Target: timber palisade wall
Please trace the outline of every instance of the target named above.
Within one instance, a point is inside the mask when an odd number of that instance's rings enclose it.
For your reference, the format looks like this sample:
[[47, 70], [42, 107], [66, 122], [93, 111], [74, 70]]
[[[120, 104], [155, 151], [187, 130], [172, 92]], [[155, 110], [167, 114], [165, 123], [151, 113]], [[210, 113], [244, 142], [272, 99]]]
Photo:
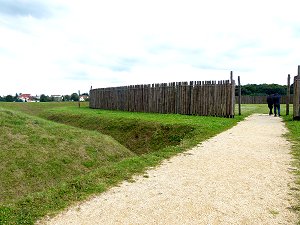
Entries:
[[300, 120], [300, 65], [298, 65], [298, 72], [297, 76], [294, 76], [294, 91], [293, 108], [293, 119], [296, 120]]
[[134, 112], [168, 113], [192, 115], [210, 116], [229, 117], [234, 117], [235, 94], [235, 84], [234, 80], [231, 81], [227, 80], [225, 81], [204, 81], [178, 82], [147, 85], [133, 85], [120, 87], [102, 88], [94, 89], [90, 90], [90, 108], [106, 109], [113, 110], [120, 110]]
[[[267, 96], [241, 96], [241, 104], [267, 104]], [[286, 99], [287, 101], [288, 96], [281, 96], [281, 104], [286, 104]], [[293, 95], [290, 95], [290, 99], [289, 103], [293, 103]], [[236, 102], [238, 98], [238, 96], [237, 95], [236, 98]]]

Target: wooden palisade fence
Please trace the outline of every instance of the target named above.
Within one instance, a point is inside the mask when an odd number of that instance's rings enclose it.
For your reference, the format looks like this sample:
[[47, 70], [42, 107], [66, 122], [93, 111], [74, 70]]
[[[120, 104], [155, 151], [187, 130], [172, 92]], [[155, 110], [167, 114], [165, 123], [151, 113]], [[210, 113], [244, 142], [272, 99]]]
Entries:
[[294, 90], [293, 107], [293, 116], [294, 120], [300, 120], [300, 107], [299, 109], [300, 103], [299, 105], [300, 97], [300, 66], [298, 66], [298, 72], [297, 76], [294, 77]]
[[234, 117], [234, 113], [235, 99], [234, 95], [235, 91], [235, 82], [231, 77], [231, 80], [221, 81], [201, 81], [181, 82], [163, 83], [159, 84], [133, 85], [120, 87], [102, 88], [94, 89], [90, 90], [90, 108], [117, 110], [136, 112], [167, 113], [208, 116]]
[[[241, 96], [241, 104], [267, 104], [267, 96]], [[289, 103], [293, 103], [293, 95], [287, 96], [287, 95], [285, 96], [281, 96], [281, 104], [286, 104], [287, 102]], [[236, 101], [238, 101], [238, 96], [236, 96]]]
[[288, 74], [287, 83], [286, 99], [286, 115], [289, 115], [289, 105], [291, 101], [291, 96], [290, 91], [291, 93], [290, 82], [290, 74]]

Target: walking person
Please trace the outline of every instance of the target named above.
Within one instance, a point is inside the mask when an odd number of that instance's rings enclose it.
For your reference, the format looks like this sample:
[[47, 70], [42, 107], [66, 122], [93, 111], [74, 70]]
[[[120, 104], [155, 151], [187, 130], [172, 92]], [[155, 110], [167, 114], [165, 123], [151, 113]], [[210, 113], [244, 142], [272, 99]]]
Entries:
[[274, 110], [274, 116], [276, 117], [278, 113], [278, 116], [280, 116], [280, 100], [281, 96], [277, 93], [273, 96]]
[[267, 96], [267, 102], [269, 110], [269, 115], [272, 115], [274, 113], [272, 111], [274, 102], [273, 101], [273, 94], [271, 94]]

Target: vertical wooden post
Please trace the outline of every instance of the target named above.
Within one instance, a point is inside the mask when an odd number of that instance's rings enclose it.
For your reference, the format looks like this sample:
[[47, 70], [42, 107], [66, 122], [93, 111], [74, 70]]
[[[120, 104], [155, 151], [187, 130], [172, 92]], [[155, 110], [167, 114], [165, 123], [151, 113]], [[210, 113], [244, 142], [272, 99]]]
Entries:
[[89, 96], [89, 107], [91, 108], [92, 103], [93, 105], [92, 100], [91, 94], [92, 92], [92, 86], [90, 87]]
[[80, 90], [78, 90], [78, 106], [80, 109]]
[[300, 85], [299, 86], [300, 70], [300, 66], [298, 66], [298, 72], [297, 76], [294, 77], [294, 91], [293, 108], [293, 119], [296, 120], [300, 120], [299, 109], [299, 93], [300, 95], [299, 91]]
[[232, 93], [231, 97], [230, 106], [231, 107], [230, 112], [231, 115], [229, 116], [232, 118], [234, 118], [235, 106], [235, 81], [233, 79], [233, 71], [231, 71], [230, 74], [230, 87], [231, 87], [230, 89]]
[[238, 107], [239, 115], [241, 115], [241, 87], [240, 76], [238, 76]]
[[191, 115], [193, 114], [193, 94], [194, 82], [192, 81], [190, 81], [189, 88], [189, 105], [188, 112], [189, 110], [188, 114]]
[[293, 94], [294, 92], [293, 103], [293, 118], [295, 121], [295, 117], [296, 119], [298, 113], [297, 112], [297, 108], [298, 104], [297, 103], [299, 100], [298, 96], [296, 95], [298, 95], [298, 91], [296, 90], [298, 90], [297, 85], [298, 87], [297, 82], [297, 76], [295, 76], [294, 79], [294, 90]]
[[290, 74], [288, 74], [287, 83], [287, 87], [286, 102], [286, 115], [289, 115], [289, 109], [290, 95]]

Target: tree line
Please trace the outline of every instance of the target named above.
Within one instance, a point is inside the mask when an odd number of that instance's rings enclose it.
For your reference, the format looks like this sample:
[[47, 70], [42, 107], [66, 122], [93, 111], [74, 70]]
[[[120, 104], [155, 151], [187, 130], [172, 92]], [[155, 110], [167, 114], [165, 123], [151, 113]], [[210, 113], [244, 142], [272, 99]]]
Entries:
[[[249, 84], [245, 85], [241, 85], [241, 92], [243, 96], [260, 96], [278, 93], [278, 94], [282, 95], [286, 95], [287, 85], [271, 84]], [[18, 94], [14, 95], [16, 96], [9, 95], [1, 97], [0, 95], [0, 101], [9, 102], [21, 102], [23, 101], [18, 98]], [[70, 95], [63, 95], [62, 97], [62, 101], [78, 101], [79, 97], [77, 93], [73, 93]], [[41, 102], [47, 102], [56, 101], [54, 97], [43, 94], [37, 99]], [[293, 83], [291, 86], [291, 94], [293, 94]], [[236, 88], [236, 95], [238, 95], [238, 88]], [[87, 95], [89, 94], [85, 93], [81, 95]], [[33, 98], [35, 98], [34, 95]]]
[[[248, 84], [246, 85], [241, 85], [241, 94], [244, 96], [263, 96], [277, 93], [280, 95], [286, 95], [287, 89], [287, 85], [271, 84]], [[293, 85], [291, 85], [291, 94], [293, 94]], [[238, 88], [236, 88], [236, 95], [238, 95]]]
[[1, 97], [3, 96], [0, 96], [0, 102], [22, 102], [22, 100], [18, 99], [18, 95], [16, 94], [15, 96], [9, 95]]
[[[58, 100], [53, 96], [45, 95], [46, 94], [41, 94], [39, 97], [35, 96], [31, 96], [33, 101], [47, 102], [51, 102], [56, 101]], [[19, 98], [20, 94], [19, 96], [16, 92], [16, 95], [13, 96], [13, 95], [0, 96], [0, 102], [24, 102], [20, 99]], [[61, 101], [77, 101], [79, 100], [79, 96], [77, 93], [73, 93], [70, 95], [62, 95], [61, 97]], [[88, 97], [88, 93], [84, 93], [81, 95], [87, 95]]]
[[[60, 101], [78, 101], [79, 99], [79, 95], [77, 93], [73, 93], [70, 95], [62, 95], [62, 100]], [[40, 97], [40, 102], [47, 102], [56, 101], [55, 98], [55, 97], [42, 94]], [[84, 93], [81, 95], [87, 95], [88, 97], [88, 93]]]

